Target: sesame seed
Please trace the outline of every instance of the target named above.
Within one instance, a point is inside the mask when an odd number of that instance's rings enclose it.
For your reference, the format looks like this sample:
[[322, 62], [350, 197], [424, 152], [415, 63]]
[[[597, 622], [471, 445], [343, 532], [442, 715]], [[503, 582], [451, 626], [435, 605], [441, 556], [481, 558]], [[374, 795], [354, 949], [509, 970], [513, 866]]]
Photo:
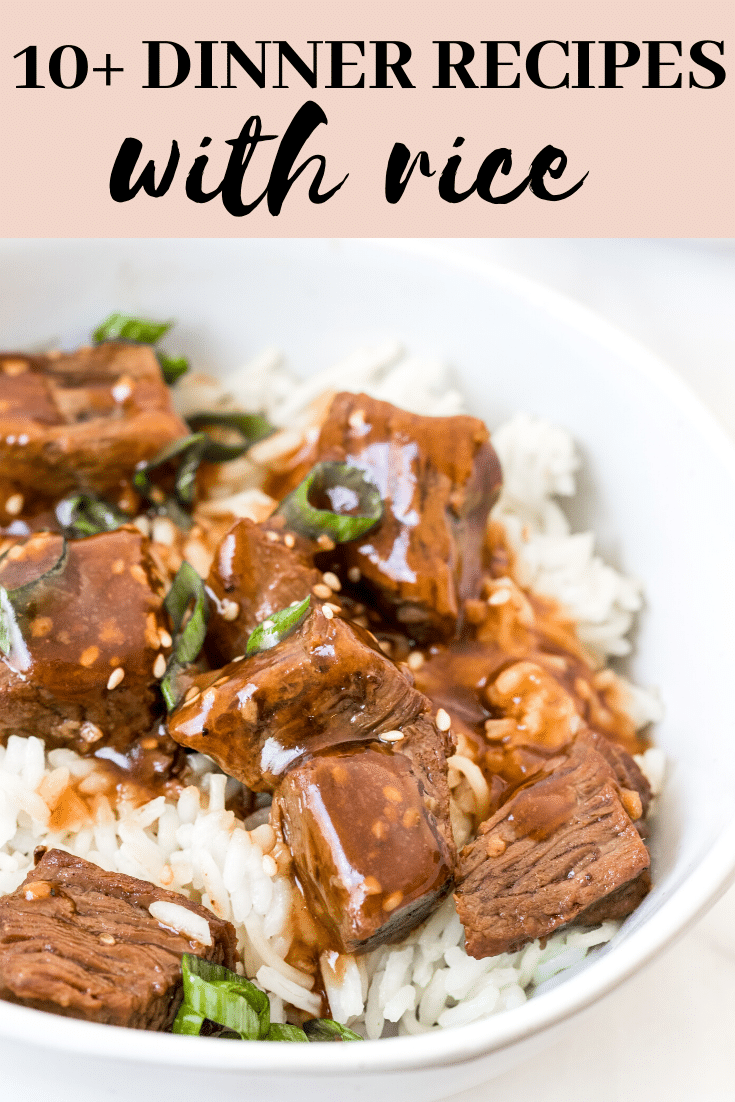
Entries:
[[164, 629], [159, 629], [159, 642], [161, 647], [166, 648], [170, 648], [172, 645], [172, 638], [168, 631]]
[[400, 891], [395, 891], [383, 901], [383, 909], [390, 912], [394, 910], [399, 906], [403, 899], [403, 893]]
[[153, 665], [153, 675], [156, 679], [160, 679], [165, 673], [167, 663], [164, 654], [159, 653], [156, 658]]
[[139, 564], [135, 563], [129, 567], [131, 576], [142, 585], [148, 586], [148, 579], [144, 569]]
[[89, 667], [92, 666], [99, 656], [100, 652], [98, 647], [93, 645], [85, 649], [80, 656], [80, 664], [85, 667]]
[[285, 546], [291, 549], [295, 546], [295, 536], [291, 533], [287, 533], [284, 537], [284, 542]]
[[86, 721], [81, 726], [79, 734], [81, 738], [85, 743], [92, 744], [99, 741], [103, 737], [103, 733], [101, 729], [93, 723]]
[[390, 657], [393, 649], [393, 645], [391, 641], [387, 640], [380, 640], [378, 643], [379, 647], [383, 653]]
[[116, 944], [116, 939], [112, 935], [106, 934], [102, 934], [99, 938], [100, 943], [107, 946], [112, 946]]
[[359, 568], [355, 566], [348, 569], [347, 574], [349, 581], [355, 584], [359, 582], [361, 578], [361, 572]]
[[258, 705], [252, 698], [244, 701], [241, 705], [240, 712], [243, 722], [250, 724], [256, 724], [258, 720]]
[[365, 411], [359, 407], [351, 413], [348, 418], [348, 423], [351, 428], [358, 429], [362, 427], [366, 421]]
[[266, 854], [263, 856], [262, 863], [263, 869], [266, 875], [271, 878], [275, 876], [278, 870], [276, 862], [270, 854]]
[[22, 510], [24, 503], [24, 498], [22, 494], [17, 493], [10, 496], [7, 500], [5, 505], [5, 509], [8, 514], [12, 516], [18, 515]]
[[635, 821], [641, 818], [643, 812], [642, 803], [640, 795], [637, 791], [625, 788], [621, 788], [621, 801], [626, 811], [632, 820]]
[[330, 551], [335, 549], [336, 545], [335, 541], [325, 533], [322, 533], [317, 539], [317, 543], [323, 550]]
[[53, 626], [53, 622], [51, 618], [46, 616], [36, 617], [31, 623], [31, 635], [35, 638], [43, 637], [51, 631]]
[[422, 652], [418, 651], [413, 651], [408, 655], [407, 664], [412, 671], [417, 671], [425, 664], [425, 658]]
[[382, 733], [378, 736], [381, 741], [389, 743], [396, 742], [402, 740], [404, 737], [403, 733], [399, 730], [390, 730]]
[[246, 655], [239, 655], [241, 656], [237, 656], [231, 660], [231, 663], [238, 663], [244, 660], [245, 656]]
[[334, 617], [334, 613], [330, 604], [325, 604], [322, 610], [325, 616], [328, 620], [332, 620]]
[[266, 619], [262, 621], [260, 626], [265, 630], [270, 630], [275, 626], [274, 621], [270, 619]]
[[330, 587], [333, 591], [338, 592], [341, 588], [341, 583], [336, 574], [330, 571], [328, 571], [323, 574], [323, 582]]
[[266, 538], [271, 542], [278, 542], [279, 538], [278, 533], [271, 530], [266, 530]]
[[184, 699], [186, 703], [190, 703], [197, 699], [200, 694], [200, 690], [196, 686], [192, 686], [187, 692]]
[[490, 857], [496, 857], [502, 855], [506, 849], [506, 843], [498, 834], [491, 834], [486, 841], [486, 851]]
[[436, 726], [441, 731], [446, 731], [450, 729], [451, 725], [451, 719], [448, 713], [442, 708], [437, 711], [436, 718]]
[[3, 360], [2, 365], [3, 371], [9, 376], [14, 377], [24, 373], [28, 368], [28, 362], [24, 360], [12, 358]]
[[340, 606], [336, 604], [327, 602], [323, 608], [329, 608], [335, 614], [341, 613], [342, 610]]
[[111, 674], [107, 683], [107, 689], [111, 691], [117, 687], [122, 681], [125, 675], [125, 670], [121, 667], [117, 667]]
[[221, 615], [224, 620], [230, 622], [235, 620], [239, 614], [240, 610], [240, 607], [238, 603], [232, 600], [224, 599], [221, 603]]
[[111, 569], [111, 574], [118, 575], [124, 572], [125, 564], [122, 559], [118, 559], [113, 562]]
[[313, 594], [320, 599], [327, 600], [333, 595], [331, 588], [325, 584], [318, 583], [312, 587]]
[[488, 605], [497, 606], [505, 603], [509, 600], [511, 595], [508, 589], [503, 588], [495, 591], [488, 599]]

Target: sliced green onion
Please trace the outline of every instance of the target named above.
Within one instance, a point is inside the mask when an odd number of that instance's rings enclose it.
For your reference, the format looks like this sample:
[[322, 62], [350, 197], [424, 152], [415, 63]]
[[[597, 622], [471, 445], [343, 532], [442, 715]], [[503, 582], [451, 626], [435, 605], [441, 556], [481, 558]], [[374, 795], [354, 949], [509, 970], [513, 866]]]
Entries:
[[[172, 322], [159, 323], [119, 313], [113, 313], [93, 332], [93, 341], [97, 343], [113, 340], [123, 340], [143, 344], [155, 345], [172, 327]], [[189, 361], [184, 357], [175, 358], [159, 351], [157, 357], [165, 383], [171, 385], [189, 370]]]
[[207, 436], [203, 433], [196, 433], [180, 439], [166, 446], [151, 460], [139, 463], [133, 476], [133, 485], [141, 494], [156, 502], [157, 490], [151, 478], [152, 473], [175, 459], [179, 460], [175, 481], [175, 494], [178, 501], [185, 506], [193, 503], [196, 473], [207, 446]]
[[178, 1034], [199, 1035], [205, 1020], [205, 1018], [191, 1010], [184, 1002], [178, 1012], [173, 1024], [172, 1032]]
[[[186, 510], [193, 502], [198, 468], [206, 451], [208, 440], [205, 433], [197, 433], [180, 439], [168, 445], [151, 460], [139, 463], [133, 475], [133, 486], [162, 513], [166, 515], [184, 530], [191, 528], [192, 522]], [[178, 459], [178, 465], [174, 481], [174, 494], [166, 494], [155, 484], [152, 477], [153, 473]]]
[[[361, 469], [340, 462], [323, 462], [316, 465], [300, 485], [281, 502], [275, 514], [283, 517], [288, 528], [314, 540], [324, 533], [339, 543], [351, 541], [361, 537], [378, 524], [382, 516], [382, 503], [379, 490]], [[312, 502], [314, 498], [329, 501], [331, 508], [316, 507]]]
[[184, 954], [182, 958], [182, 972], [184, 1000], [173, 1024], [173, 1033], [199, 1035], [206, 1021], [219, 1028], [211, 1031], [217, 1036], [274, 1042], [362, 1041], [362, 1037], [331, 1019], [318, 1019], [306, 1022], [303, 1029], [293, 1025], [270, 1022], [270, 1004], [268, 996], [247, 979], [219, 965], [190, 954]]
[[[201, 1018], [200, 1027], [205, 1018], [236, 1033], [244, 1040], [266, 1039], [270, 1028], [270, 1005], [268, 996], [248, 980], [225, 968], [189, 954], [184, 954], [182, 961], [182, 973], [184, 993], [184, 1002], [177, 1018], [181, 1017], [183, 1026], [189, 1025], [185, 1017], [189, 1014]], [[181, 1032], [188, 1031], [182, 1027]]]
[[93, 495], [83, 493], [64, 499], [57, 504], [55, 511], [57, 520], [67, 538], [76, 539], [103, 532], [113, 531], [130, 521], [130, 517], [115, 506]]
[[[68, 546], [66, 538], [62, 535], [55, 537], [61, 544], [58, 556], [46, 570], [37, 577], [19, 586], [8, 589], [0, 583], [0, 650], [8, 658], [11, 666], [21, 673], [31, 667], [31, 656], [25, 641], [20, 621], [25, 618], [34, 599], [38, 594], [39, 584], [46, 584], [63, 571], [68, 561]], [[3, 562], [9, 553], [10, 547], [0, 558], [0, 572]], [[33, 534], [25, 542], [40, 538], [38, 534]]]
[[[184, 510], [193, 504], [195, 492], [197, 471], [202, 460], [221, 462], [240, 456], [249, 445], [225, 445], [215, 441], [204, 432], [199, 431], [173, 442], [165, 447], [149, 461], [139, 463], [133, 476], [133, 486], [144, 496], [184, 529], [191, 526], [190, 518]], [[174, 484], [174, 495], [166, 495], [154, 482], [153, 474], [174, 461], [178, 461]]]
[[355, 1041], [363, 1041], [362, 1037], [345, 1026], [331, 1019], [314, 1019], [305, 1022], [303, 1028], [309, 1040], [314, 1042]]
[[277, 431], [261, 414], [227, 411], [204, 411], [187, 418], [188, 423], [193, 432], [198, 432], [209, 426], [227, 428], [238, 432], [244, 442], [240, 445], [236, 444], [224, 444], [210, 438], [208, 447], [204, 457], [209, 462], [222, 462], [237, 458], [255, 443]]
[[164, 353], [159, 351], [157, 357], [165, 382], [170, 386], [189, 370], [189, 361], [184, 357], [173, 358]]
[[[183, 562], [172, 582], [171, 588], [163, 603], [171, 618], [175, 634], [173, 649], [160, 684], [161, 690], [169, 713], [175, 708], [180, 695], [177, 684], [181, 671], [198, 657], [205, 638], [209, 615], [209, 604], [203, 580], [188, 562]], [[182, 625], [185, 614], [191, 606], [191, 615], [182, 630]]]
[[15, 633], [18, 628], [14, 609], [10, 601], [8, 591], [0, 584], [0, 651], [8, 657], [12, 655]]
[[137, 343], [148, 344], [155, 344], [171, 329], [173, 322], [160, 323], [120, 313], [113, 313], [93, 332], [93, 339], [95, 343], [113, 340], [125, 340]]
[[288, 1024], [272, 1023], [265, 1040], [269, 1041], [292, 1042], [308, 1042], [309, 1039], [302, 1028]]
[[301, 603], [295, 604], [272, 615], [256, 627], [248, 638], [245, 653], [247, 657], [274, 647], [290, 634], [302, 621], [307, 614], [310, 604], [310, 596], [307, 596]]

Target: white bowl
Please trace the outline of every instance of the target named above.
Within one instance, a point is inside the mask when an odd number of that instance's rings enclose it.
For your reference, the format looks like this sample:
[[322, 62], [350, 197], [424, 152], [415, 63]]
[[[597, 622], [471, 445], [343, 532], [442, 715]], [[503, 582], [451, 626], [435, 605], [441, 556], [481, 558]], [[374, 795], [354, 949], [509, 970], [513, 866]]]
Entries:
[[644, 581], [647, 605], [637, 633], [634, 677], [660, 687], [667, 714], [655, 733], [671, 764], [652, 835], [654, 889], [611, 944], [557, 986], [517, 1008], [476, 1024], [415, 1037], [347, 1045], [241, 1044], [108, 1028], [0, 1003], [0, 1048], [5, 1086], [35, 1098], [67, 1087], [78, 1102], [123, 1095], [143, 1102], [168, 1097], [315, 1099], [380, 1097], [385, 1102], [431, 1101], [487, 1080], [543, 1045], [573, 1016], [635, 972], [715, 901], [735, 872], [735, 750], [731, 696], [735, 610], [735, 450], [693, 394], [660, 361], [581, 307], [481, 261], [458, 257], [439, 244], [256, 240], [4, 241], [0, 277], [0, 342], [5, 348], [84, 343], [94, 325], [113, 310], [179, 319], [172, 347], [190, 354], [199, 367], [230, 370], [269, 343], [284, 348], [290, 362], [305, 373], [326, 365], [357, 345], [397, 336], [418, 353], [439, 356], [455, 365], [473, 411], [493, 425], [516, 409], [538, 414], [569, 428], [581, 447], [585, 466], [577, 519], [597, 532], [602, 553]]

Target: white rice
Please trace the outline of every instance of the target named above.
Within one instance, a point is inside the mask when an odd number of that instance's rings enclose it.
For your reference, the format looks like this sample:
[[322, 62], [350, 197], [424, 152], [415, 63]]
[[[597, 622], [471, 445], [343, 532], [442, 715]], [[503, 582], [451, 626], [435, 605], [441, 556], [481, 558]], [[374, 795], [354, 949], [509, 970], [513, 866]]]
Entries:
[[[33, 851], [38, 844], [64, 849], [108, 869], [146, 879], [201, 903], [235, 925], [242, 971], [270, 993], [273, 1021], [285, 1021], [291, 1006], [312, 1017], [321, 1011], [312, 976], [285, 962], [293, 937], [291, 882], [278, 871], [275, 833], [265, 821], [267, 808], [250, 819], [248, 831], [224, 805], [237, 786], [200, 754], [190, 758], [198, 779], [175, 800], [161, 796], [137, 808], [124, 800], [114, 807], [103, 793], [105, 780], [96, 763], [63, 749], [46, 753], [41, 739], [12, 737], [0, 752], [0, 895], [14, 890], [33, 866]], [[370, 1038], [461, 1025], [521, 1005], [540, 984], [579, 964], [590, 950], [610, 940], [619, 926], [614, 922], [556, 933], [542, 949], [537, 941], [516, 952], [478, 961], [466, 955], [462, 928], [450, 897], [426, 922], [399, 945], [379, 949], [361, 958], [322, 954], [321, 969], [333, 1016]], [[521, 413], [492, 433], [504, 469], [504, 490], [492, 517], [504, 524], [522, 583], [558, 600], [578, 622], [580, 638], [599, 659], [629, 652], [626, 635], [641, 604], [640, 585], [609, 567], [595, 554], [593, 533], [573, 533], [556, 498], [573, 495], [579, 462], [571, 438], [563, 430]], [[301, 445], [313, 424], [324, 391], [359, 390], [425, 415], [450, 415], [463, 411], [463, 400], [442, 365], [406, 356], [396, 343], [361, 350], [307, 381], [297, 380], [270, 349], [222, 383], [186, 375], [174, 389], [179, 410], [185, 414], [204, 408], [258, 408], [285, 431], [269, 444], [273, 454]], [[269, 501], [260, 491], [258, 463], [249, 458], [239, 462], [237, 493], [217, 503], [242, 515], [268, 515]], [[56, 805], [71, 781], [90, 809], [62, 831], [53, 832], [49, 824]], [[661, 717], [656, 695], [624, 682], [627, 706], [637, 728]], [[154, 903], [154, 918], [203, 939], [208, 933], [177, 905]], [[664, 760], [660, 750], [650, 749], [637, 759], [657, 792], [663, 780]], [[155, 521], [155, 537], [171, 543], [171, 533]], [[262, 447], [259, 462], [268, 460]]]

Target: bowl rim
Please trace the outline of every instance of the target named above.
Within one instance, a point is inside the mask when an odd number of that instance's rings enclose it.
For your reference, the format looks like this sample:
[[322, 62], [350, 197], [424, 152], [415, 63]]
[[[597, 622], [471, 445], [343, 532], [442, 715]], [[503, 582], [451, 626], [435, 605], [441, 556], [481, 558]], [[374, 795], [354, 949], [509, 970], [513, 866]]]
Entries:
[[[188, 1038], [55, 1016], [51, 1031], [46, 1013], [0, 1000], [0, 1037], [80, 1056], [126, 1060], [138, 1063], [284, 1076], [339, 1076], [348, 1072], [366, 1075], [442, 1067], [450, 1063], [475, 1061], [512, 1046], [574, 1016], [623, 983], [697, 921], [735, 879], [735, 816], [723, 829], [709, 853], [652, 915], [609, 954], [601, 956], [582, 972], [518, 1007], [481, 1021], [418, 1035], [367, 1041], [359, 1045], [279, 1046], [277, 1063], [272, 1045], [262, 1041], [237, 1046], [212, 1038], [202, 1038], [193, 1046]], [[300, 245], [339, 245], [343, 252], [373, 250], [379, 255], [418, 258], [434, 266], [453, 269], [508, 292], [564, 327], [596, 343], [646, 377], [678, 408], [685, 420], [698, 429], [735, 485], [735, 443], [689, 384], [653, 352], [593, 310], [570, 297], [486, 258], [469, 255], [448, 243], [424, 239], [320, 239], [300, 241]], [[51, 239], [50, 244], [72, 243], [65, 239]]]

